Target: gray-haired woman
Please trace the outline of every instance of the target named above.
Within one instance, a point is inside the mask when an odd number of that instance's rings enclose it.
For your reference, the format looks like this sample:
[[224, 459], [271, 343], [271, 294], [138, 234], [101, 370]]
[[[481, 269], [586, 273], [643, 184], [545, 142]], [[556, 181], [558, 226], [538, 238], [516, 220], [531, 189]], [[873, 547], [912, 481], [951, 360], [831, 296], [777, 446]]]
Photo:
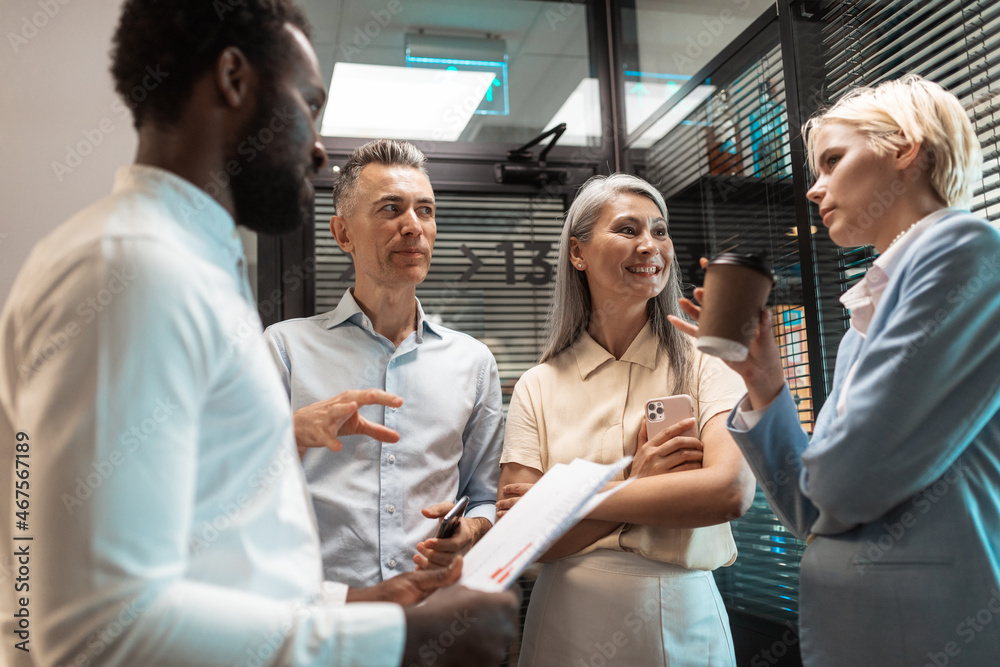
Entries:
[[[662, 196], [644, 180], [625, 174], [591, 178], [580, 190], [564, 225], [548, 340], [540, 364], [526, 372], [515, 387], [507, 423], [498, 500], [499, 517], [554, 464], [582, 458], [608, 464], [629, 453], [636, 457], [626, 474], [635, 479], [564, 536], [542, 558], [546, 563], [532, 593], [519, 665], [621, 664], [626, 665], [735, 665], [727, 616], [710, 571], [735, 561], [736, 551], [728, 521], [743, 514], [753, 499], [753, 476], [724, 426], [725, 414], [743, 393], [741, 379], [716, 359], [702, 356], [665, 316], [678, 313], [679, 279]], [[685, 420], [647, 440], [643, 414], [647, 399], [686, 393], [694, 399], [695, 418]], [[694, 426], [696, 436], [682, 435]]]

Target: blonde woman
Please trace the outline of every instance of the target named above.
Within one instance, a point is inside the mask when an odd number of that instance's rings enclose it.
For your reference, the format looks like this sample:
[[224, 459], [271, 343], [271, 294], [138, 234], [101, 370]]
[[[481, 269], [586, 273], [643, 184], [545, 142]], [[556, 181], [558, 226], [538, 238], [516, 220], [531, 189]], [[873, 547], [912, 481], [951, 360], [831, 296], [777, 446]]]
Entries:
[[[800, 574], [800, 629], [803, 660], [809, 666], [879, 665], [884, 666], [1000, 665], [1000, 236], [993, 226], [962, 209], [978, 179], [982, 158], [975, 131], [958, 100], [937, 85], [915, 76], [852, 92], [806, 125], [809, 161], [817, 180], [807, 196], [816, 204], [833, 241], [841, 246], [873, 245], [880, 255], [863, 280], [841, 298], [851, 313], [851, 327], [840, 345], [832, 389], [809, 438], [800, 428], [793, 400], [784, 382], [768, 314], [764, 313], [747, 361], [730, 365], [743, 377], [749, 393], [732, 414], [729, 425], [783, 523], [807, 542]], [[694, 334], [694, 326], [673, 319], [678, 328]], [[685, 301], [687, 312], [697, 319], [698, 308]]]
[[[667, 324], [667, 314], [678, 314], [679, 280], [662, 196], [645, 181], [630, 175], [591, 178], [581, 189], [569, 211], [563, 231], [549, 337], [540, 364], [526, 372], [515, 387], [507, 422], [498, 499], [499, 517], [553, 465], [579, 457], [608, 464], [626, 454], [636, 454], [628, 476], [638, 478], [607, 501], [550, 549], [530, 600], [520, 661], [521, 667], [590, 664], [639, 666], [678, 665], [735, 665], [728, 619], [711, 572], [735, 561], [736, 551], [728, 521], [743, 514], [753, 499], [754, 485], [751, 473], [722, 422], [742, 391], [739, 378], [716, 359], [700, 355], [686, 337]], [[695, 416], [647, 440], [643, 420], [646, 400], [682, 392], [695, 398]], [[694, 425], [697, 437], [681, 435]]]

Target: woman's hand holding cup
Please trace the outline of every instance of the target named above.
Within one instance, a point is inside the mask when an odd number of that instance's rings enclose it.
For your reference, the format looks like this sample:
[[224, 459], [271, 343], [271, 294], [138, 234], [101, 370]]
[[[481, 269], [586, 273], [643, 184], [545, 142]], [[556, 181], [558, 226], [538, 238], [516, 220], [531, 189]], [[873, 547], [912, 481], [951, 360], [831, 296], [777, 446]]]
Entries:
[[[748, 390], [751, 409], [758, 409], [770, 405], [784, 387], [784, 376], [780, 360], [780, 354], [772, 330], [772, 319], [768, 308], [762, 308], [756, 321], [753, 336], [747, 346], [748, 350], [746, 357], [741, 361], [722, 360], [743, 378]], [[679, 304], [681, 308], [695, 323], [688, 322], [673, 316], [667, 316], [670, 323], [680, 331], [694, 338], [698, 338], [702, 307], [696, 304], [704, 303], [705, 288], [696, 288], [693, 293], [696, 303], [686, 298], [680, 299]], [[707, 267], [708, 261], [704, 256], [700, 261], [703, 268]]]

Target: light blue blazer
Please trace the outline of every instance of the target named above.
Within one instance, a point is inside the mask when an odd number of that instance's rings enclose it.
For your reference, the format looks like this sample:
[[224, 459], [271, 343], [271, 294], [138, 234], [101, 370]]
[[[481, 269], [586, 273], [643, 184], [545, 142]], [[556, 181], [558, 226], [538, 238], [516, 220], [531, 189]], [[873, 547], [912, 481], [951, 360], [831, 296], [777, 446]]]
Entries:
[[[787, 387], [750, 431], [734, 428], [735, 409], [728, 424], [780, 521], [800, 538], [814, 535], [803, 556], [800, 575], [800, 629], [803, 660], [808, 666], [855, 667], [970, 665], [976, 667], [1000, 665], [1000, 294], [1000, 233], [986, 222], [963, 212], [942, 218], [903, 250], [865, 337], [850, 329], [839, 347], [832, 391], [819, 415], [811, 438], [801, 429], [795, 405]], [[845, 378], [856, 361], [858, 365], [847, 394], [844, 415], [836, 414]]]

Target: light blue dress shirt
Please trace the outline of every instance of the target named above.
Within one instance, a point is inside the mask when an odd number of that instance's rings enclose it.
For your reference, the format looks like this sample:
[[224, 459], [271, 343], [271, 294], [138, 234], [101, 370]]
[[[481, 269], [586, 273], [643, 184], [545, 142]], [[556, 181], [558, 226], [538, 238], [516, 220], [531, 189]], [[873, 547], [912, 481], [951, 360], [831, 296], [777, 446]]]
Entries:
[[[295, 447], [288, 404], [267, 350], [245, 272], [245, 260], [232, 217], [204, 192], [170, 172], [134, 165], [118, 172], [113, 194], [85, 209], [42, 241], [26, 261], [0, 318], [0, 621], [3, 663], [8, 666], [91, 665], [134, 667], [142, 665], [399, 665], [405, 632], [402, 608], [395, 605], [343, 605], [346, 588], [323, 583], [316, 527]], [[16, 432], [27, 433], [29, 446], [19, 469], [28, 470], [26, 529], [15, 526], [13, 478]], [[26, 606], [30, 619], [28, 653], [15, 648], [15, 612]], [[27, 587], [16, 592], [10, 574], [26, 566]], [[13, 560], [14, 545], [23, 545], [31, 552], [24, 564]]]
[[367, 587], [414, 567], [415, 544], [433, 535], [438, 522], [421, 516], [420, 508], [466, 495], [471, 499], [466, 516], [495, 519], [495, 503], [503, 436], [502, 396], [496, 363], [488, 348], [474, 338], [428, 321], [418, 301], [416, 330], [397, 347], [374, 330], [349, 289], [333, 311], [313, 317], [286, 321], [268, 327], [265, 334], [295, 410], [350, 389], [378, 388], [403, 397], [404, 405], [397, 409], [377, 405], [361, 407], [362, 416], [400, 432], [400, 442], [389, 445], [363, 436], [342, 437], [343, 450], [312, 449], [302, 459], [319, 526], [326, 579]]
[[1000, 231], [967, 213], [951, 212], [932, 223], [893, 257], [893, 266], [864, 335], [852, 327], [840, 343], [831, 393], [818, 416], [811, 439], [800, 427], [796, 407], [787, 386], [751, 429], [741, 426], [737, 407], [728, 424], [781, 522], [802, 539], [813, 534], [802, 558], [800, 576], [800, 627], [803, 660], [808, 667], [962, 665], [979, 667], [1000, 662]]

